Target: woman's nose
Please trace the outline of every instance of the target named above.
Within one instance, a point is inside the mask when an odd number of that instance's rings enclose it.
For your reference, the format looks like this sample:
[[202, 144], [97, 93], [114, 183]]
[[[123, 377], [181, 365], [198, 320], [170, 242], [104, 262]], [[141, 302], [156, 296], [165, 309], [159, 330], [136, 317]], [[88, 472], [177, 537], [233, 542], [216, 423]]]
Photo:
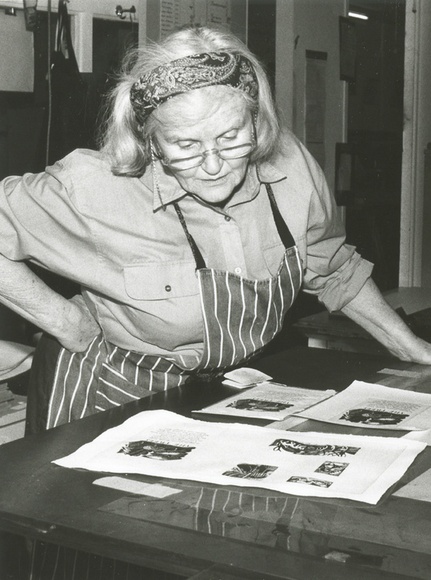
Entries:
[[221, 159], [219, 155], [217, 150], [209, 150], [205, 156], [202, 166], [205, 172], [211, 175], [216, 175], [221, 169], [223, 163], [223, 159]]

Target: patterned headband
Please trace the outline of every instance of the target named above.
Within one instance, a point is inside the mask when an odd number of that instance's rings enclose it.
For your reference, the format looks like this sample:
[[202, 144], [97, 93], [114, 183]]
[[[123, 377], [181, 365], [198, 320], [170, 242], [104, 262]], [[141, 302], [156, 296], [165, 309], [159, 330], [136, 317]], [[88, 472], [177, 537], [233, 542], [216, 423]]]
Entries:
[[132, 86], [130, 94], [131, 103], [138, 121], [142, 124], [156, 108], [174, 96], [200, 88], [215, 85], [228, 85], [249, 94], [253, 99], [257, 100], [258, 94], [258, 84], [256, 75], [252, 64], [245, 56], [223, 52], [212, 52], [192, 55], [177, 59], [166, 64], [157, 67], [143, 76]]

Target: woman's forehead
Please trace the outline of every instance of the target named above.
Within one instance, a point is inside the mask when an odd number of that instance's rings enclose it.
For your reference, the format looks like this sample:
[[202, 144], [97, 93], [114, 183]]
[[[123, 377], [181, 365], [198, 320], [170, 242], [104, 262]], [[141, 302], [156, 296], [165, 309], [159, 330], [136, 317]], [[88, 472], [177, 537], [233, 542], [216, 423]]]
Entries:
[[194, 90], [171, 99], [159, 107], [153, 114], [157, 121], [158, 131], [171, 134], [177, 132], [194, 130], [198, 131], [215, 128], [222, 128], [230, 126], [241, 126], [249, 117], [249, 112], [245, 100], [238, 92], [222, 86], [216, 86]]

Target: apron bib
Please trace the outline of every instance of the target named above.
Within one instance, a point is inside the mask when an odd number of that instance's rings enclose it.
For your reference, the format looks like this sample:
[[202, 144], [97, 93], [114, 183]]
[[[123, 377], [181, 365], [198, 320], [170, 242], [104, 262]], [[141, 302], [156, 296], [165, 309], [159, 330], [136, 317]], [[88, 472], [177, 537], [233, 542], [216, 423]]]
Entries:
[[275, 337], [282, 328], [285, 315], [298, 295], [302, 282], [302, 270], [298, 250], [291, 234], [279, 211], [270, 185], [265, 183], [279, 236], [286, 248], [276, 275], [265, 280], [249, 280], [226, 271], [207, 268], [203, 258], [188, 229], [178, 203], [174, 206], [195, 259], [198, 279], [204, 330], [202, 356], [195, 366], [185, 369], [169, 358], [142, 354], [122, 349], [107, 342], [101, 335], [95, 338], [86, 351], [81, 353], [72, 353], [62, 348], [58, 358], [48, 412], [47, 429], [51, 427], [142, 398], [155, 391], [161, 391], [181, 385], [192, 375], [202, 375], [220, 373], [245, 361], [257, 353]]

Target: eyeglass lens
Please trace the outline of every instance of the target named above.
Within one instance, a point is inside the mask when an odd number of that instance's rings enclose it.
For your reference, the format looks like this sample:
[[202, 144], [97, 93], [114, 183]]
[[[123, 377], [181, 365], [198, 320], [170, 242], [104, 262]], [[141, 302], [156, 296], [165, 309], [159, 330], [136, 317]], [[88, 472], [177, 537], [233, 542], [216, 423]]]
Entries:
[[205, 151], [198, 155], [192, 157], [171, 159], [162, 159], [163, 163], [173, 168], [180, 169], [189, 169], [201, 165], [208, 155], [214, 154], [223, 159], [236, 159], [244, 157], [250, 153], [254, 147], [254, 142], [248, 142], [236, 146], [222, 149], [212, 149]]

